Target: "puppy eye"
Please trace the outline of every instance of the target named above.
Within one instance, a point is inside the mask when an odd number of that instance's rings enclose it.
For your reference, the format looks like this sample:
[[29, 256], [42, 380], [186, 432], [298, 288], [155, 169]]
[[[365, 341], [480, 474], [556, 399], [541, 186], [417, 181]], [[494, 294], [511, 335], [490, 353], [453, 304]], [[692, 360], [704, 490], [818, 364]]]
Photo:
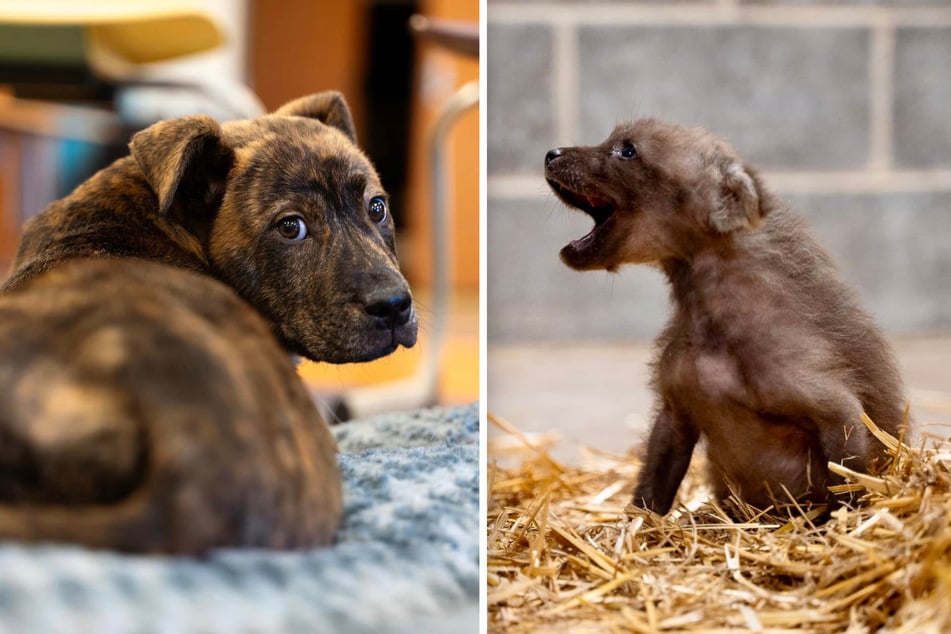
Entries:
[[372, 222], [379, 224], [383, 223], [387, 217], [387, 208], [386, 201], [381, 197], [378, 196], [371, 199], [368, 208], [368, 213]]
[[286, 239], [298, 241], [304, 239], [308, 234], [307, 227], [303, 219], [299, 216], [288, 216], [279, 220], [276, 226], [277, 231]]
[[632, 159], [637, 156], [637, 152], [635, 147], [633, 144], [627, 143], [622, 148], [620, 152], [620, 157], [627, 159]]

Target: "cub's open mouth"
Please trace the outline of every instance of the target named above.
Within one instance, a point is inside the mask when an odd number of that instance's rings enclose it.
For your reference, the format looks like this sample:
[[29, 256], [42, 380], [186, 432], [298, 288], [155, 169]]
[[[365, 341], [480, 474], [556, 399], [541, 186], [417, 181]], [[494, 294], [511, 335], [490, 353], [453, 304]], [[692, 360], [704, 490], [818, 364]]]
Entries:
[[589, 233], [578, 239], [571, 241], [561, 252], [563, 260], [568, 264], [577, 268], [584, 266], [586, 257], [582, 257], [589, 251], [594, 252], [600, 245], [600, 237], [602, 233], [602, 228], [609, 224], [617, 207], [616, 203], [610, 199], [598, 194], [576, 192], [551, 177], [547, 177], [547, 181], [552, 190], [565, 205], [581, 210], [593, 218], [595, 225]]

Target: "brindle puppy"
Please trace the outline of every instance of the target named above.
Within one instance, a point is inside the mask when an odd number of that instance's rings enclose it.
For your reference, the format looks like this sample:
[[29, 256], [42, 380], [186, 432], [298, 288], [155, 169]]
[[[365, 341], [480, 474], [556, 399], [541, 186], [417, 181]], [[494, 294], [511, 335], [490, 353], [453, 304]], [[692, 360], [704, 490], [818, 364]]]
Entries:
[[341, 515], [341, 492], [333, 439], [292, 366], [287, 351], [334, 363], [371, 360], [416, 342], [416, 318], [409, 289], [398, 268], [386, 195], [372, 166], [356, 145], [349, 111], [339, 93], [323, 93], [292, 102], [268, 117], [222, 124], [200, 115], [158, 123], [133, 137], [130, 156], [117, 161], [27, 223], [13, 272], [0, 297], [0, 537], [37, 541], [54, 540], [132, 551], [199, 553], [216, 546], [304, 547], [330, 543]]
[[826, 466], [830, 460], [864, 472], [884, 456], [882, 448], [859, 420], [863, 411], [888, 432], [897, 435], [903, 416], [903, 399], [898, 370], [888, 345], [799, 218], [777, 201], [729, 146], [700, 129], [687, 129], [647, 118], [619, 126], [601, 146], [553, 149], [546, 155], [546, 179], [563, 203], [592, 215], [596, 225], [590, 233], [562, 248], [561, 259], [575, 270], [616, 269], [627, 262], [658, 265], [670, 283], [674, 314], [658, 341], [653, 383], [659, 401], [633, 503], [663, 513], [669, 510], [699, 437], [706, 437], [715, 493], [721, 499], [733, 492], [750, 505], [763, 508], [775, 502], [790, 502], [784, 488], [799, 501], [833, 501], [826, 487], [840, 481]]

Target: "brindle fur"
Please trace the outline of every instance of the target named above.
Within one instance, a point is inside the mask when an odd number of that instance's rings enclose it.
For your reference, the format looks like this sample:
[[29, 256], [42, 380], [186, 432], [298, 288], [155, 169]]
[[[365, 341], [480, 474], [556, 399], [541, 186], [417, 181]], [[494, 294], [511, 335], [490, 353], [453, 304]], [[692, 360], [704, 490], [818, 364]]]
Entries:
[[[758, 508], [790, 501], [787, 493], [799, 501], [836, 502], [826, 487], [842, 481], [826, 467], [830, 460], [864, 472], [884, 457], [882, 448], [859, 420], [863, 411], [888, 432], [898, 435], [903, 416], [904, 400], [897, 367], [888, 345], [802, 221], [765, 189], [755, 172], [743, 164], [732, 148], [699, 128], [687, 129], [648, 118], [618, 126], [602, 145], [554, 149], [546, 158], [546, 178], [564, 203], [588, 212], [598, 220], [593, 232], [563, 248], [563, 262], [578, 270], [615, 269], [626, 263], [656, 264], [669, 279], [674, 314], [658, 340], [652, 378], [658, 405], [633, 503], [663, 513], [669, 511], [697, 441], [706, 438], [714, 492], [721, 500], [732, 493]], [[637, 152], [626, 159], [620, 152], [630, 144]]]
[[[370, 198], [386, 195], [372, 166], [355, 144], [349, 112], [339, 93], [323, 93], [291, 102], [270, 116], [222, 124], [200, 115], [158, 123], [133, 137], [130, 157], [120, 159], [27, 223], [12, 274], [0, 293], [0, 469], [0, 537], [32, 541], [64, 541], [129, 551], [198, 554], [216, 546], [307, 547], [331, 542], [343, 507], [333, 439], [296, 373], [287, 350], [323, 362], [367, 361], [416, 342], [416, 317], [411, 307], [387, 318], [371, 308], [394, 297], [411, 297], [396, 260], [391, 219], [377, 225], [366, 213]], [[292, 242], [275, 230], [278, 220], [291, 213], [304, 217], [310, 235]]]

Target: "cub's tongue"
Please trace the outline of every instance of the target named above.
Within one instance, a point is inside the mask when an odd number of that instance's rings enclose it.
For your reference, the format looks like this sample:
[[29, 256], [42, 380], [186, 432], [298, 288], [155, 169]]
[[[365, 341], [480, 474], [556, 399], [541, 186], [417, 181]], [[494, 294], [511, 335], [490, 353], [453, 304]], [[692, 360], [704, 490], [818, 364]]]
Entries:
[[595, 264], [598, 260], [602, 245], [601, 225], [596, 225], [591, 231], [582, 237], [571, 241], [561, 249], [560, 254], [561, 260], [568, 266], [577, 270], [586, 270], [599, 267]]
[[588, 204], [591, 208], [598, 208], [603, 207], [609, 204], [609, 202], [607, 199], [600, 197], [596, 195], [586, 195], [585, 197]]
[[604, 230], [605, 224], [610, 224], [610, 214], [601, 221], [597, 221], [594, 227], [586, 234], [582, 237], [569, 242], [565, 249], [573, 251], [577, 254], [581, 254], [584, 252], [592, 249], [597, 250], [600, 242], [600, 237]]
[[594, 240], [594, 235], [597, 229], [597, 226], [586, 235], [580, 238], [570, 241], [568, 246], [575, 251], [578, 252], [582, 251], [589, 247]]

